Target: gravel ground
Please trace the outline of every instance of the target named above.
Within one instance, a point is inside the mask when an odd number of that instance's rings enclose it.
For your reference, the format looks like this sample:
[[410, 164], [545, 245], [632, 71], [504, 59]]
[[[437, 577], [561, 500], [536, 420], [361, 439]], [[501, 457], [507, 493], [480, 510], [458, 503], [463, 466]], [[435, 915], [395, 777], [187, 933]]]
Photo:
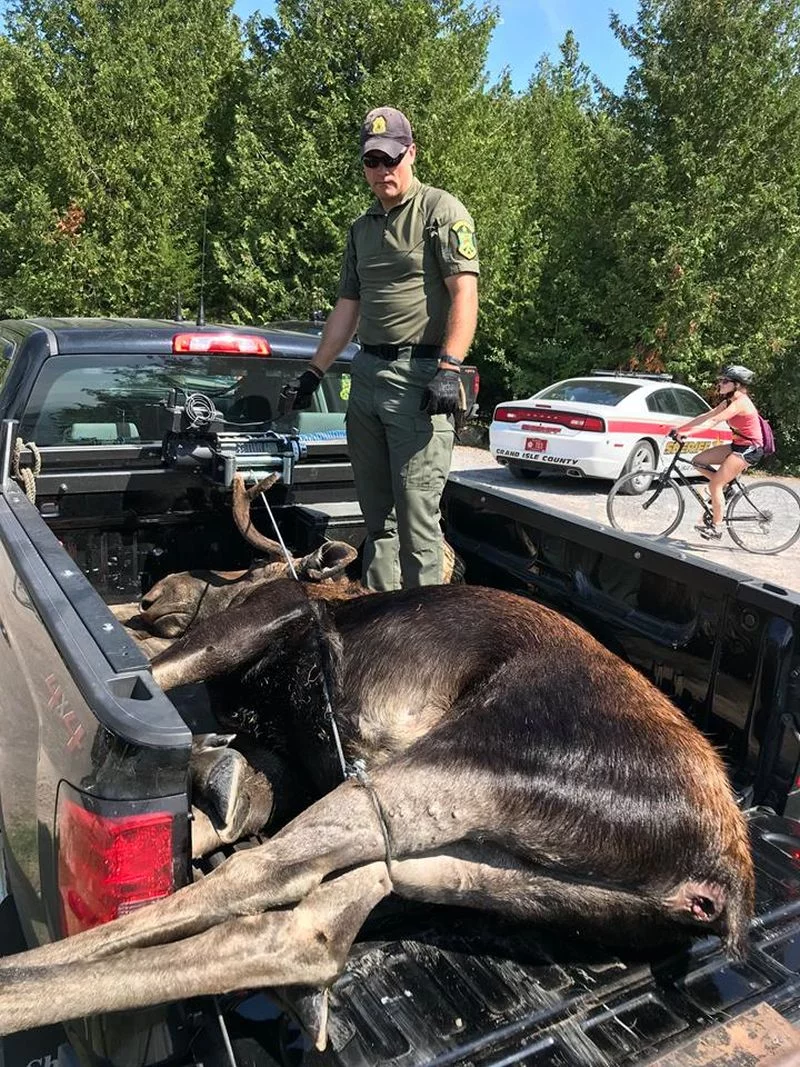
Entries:
[[[487, 450], [475, 447], [457, 446], [454, 451], [452, 470], [461, 472], [477, 485], [500, 487], [534, 503], [540, 502], [571, 515], [578, 515], [609, 525], [606, 513], [606, 499], [611, 483], [593, 479], [580, 480], [546, 472], [530, 483], [520, 482], [496, 462]], [[699, 516], [699, 507], [688, 494], [686, 514], [680, 526], [670, 537], [670, 543], [679, 551], [721, 564], [731, 569], [800, 593], [800, 540], [780, 555], [761, 556], [750, 553], [738, 547], [726, 533], [721, 543], [712, 546], [692, 529]], [[775, 478], [800, 493], [800, 478]]]

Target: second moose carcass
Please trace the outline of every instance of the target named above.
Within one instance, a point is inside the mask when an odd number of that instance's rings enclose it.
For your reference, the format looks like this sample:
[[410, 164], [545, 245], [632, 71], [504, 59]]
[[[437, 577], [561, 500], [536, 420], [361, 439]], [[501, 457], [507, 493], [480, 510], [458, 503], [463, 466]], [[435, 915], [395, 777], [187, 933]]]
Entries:
[[[294, 580], [279, 580], [259, 588], [244, 603], [194, 627], [154, 663], [154, 676], [163, 688], [238, 672], [244, 698], [242, 727], [259, 731], [267, 718], [283, 724], [322, 791], [332, 786], [325, 693], [328, 689], [348, 760], [363, 760], [363, 773], [333, 788], [264, 844], [236, 853], [205, 879], [132, 915], [50, 946], [1, 961], [0, 1032], [82, 1015], [258, 986], [328, 986], [342, 970], [353, 940], [374, 905], [392, 891], [410, 899], [470, 906], [614, 941], [641, 944], [691, 933], [718, 933], [731, 957], [744, 955], [753, 904], [753, 870], [745, 821], [733, 800], [722, 762], [712, 747], [660, 691], [571, 622], [530, 600], [495, 590], [456, 585], [325, 601]], [[324, 1010], [319, 1009], [320, 1043], [324, 1041]]]

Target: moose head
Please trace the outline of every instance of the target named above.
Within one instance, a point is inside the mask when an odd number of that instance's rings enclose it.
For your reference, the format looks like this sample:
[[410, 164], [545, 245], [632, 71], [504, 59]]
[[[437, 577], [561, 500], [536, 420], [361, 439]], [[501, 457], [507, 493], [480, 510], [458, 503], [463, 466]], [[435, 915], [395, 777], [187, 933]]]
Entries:
[[[249, 511], [254, 497], [271, 486], [278, 477], [273, 475], [247, 490], [241, 475], [236, 475], [233, 484], [233, 514], [236, 525], [243, 537], [264, 557], [245, 570], [233, 571], [193, 570], [170, 574], [155, 584], [142, 598], [140, 621], [149, 632], [165, 638], [179, 637], [191, 626], [245, 600], [264, 583], [292, 575], [290, 565], [283, 547], [278, 541], [268, 538], [255, 528]], [[291, 566], [299, 579], [317, 583], [335, 582], [344, 596], [351, 585], [354, 591], [364, 593], [363, 587], [349, 580], [344, 571], [357, 558], [357, 550], [347, 543], [329, 540], [312, 552], [300, 558], [291, 557]]]

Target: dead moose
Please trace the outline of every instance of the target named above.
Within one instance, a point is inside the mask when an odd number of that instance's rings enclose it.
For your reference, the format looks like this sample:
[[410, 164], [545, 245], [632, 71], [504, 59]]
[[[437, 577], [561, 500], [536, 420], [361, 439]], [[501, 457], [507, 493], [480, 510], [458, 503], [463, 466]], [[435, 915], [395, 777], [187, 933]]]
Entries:
[[[210, 875], [157, 903], [96, 929], [0, 962], [0, 1029], [3, 1033], [64, 1019], [200, 995], [263, 987], [316, 987], [314, 1023], [322, 1046], [325, 1033], [325, 990], [342, 970], [357, 933], [374, 906], [391, 892], [418, 901], [464, 905], [625, 943], [646, 944], [690, 932], [719, 934], [732, 958], [744, 955], [753, 904], [753, 872], [745, 821], [734, 803], [722, 763], [710, 744], [656, 688], [570, 621], [530, 600], [497, 590], [458, 585], [346, 597], [318, 596], [320, 587], [282, 578], [260, 586], [240, 604], [196, 624], [153, 663], [153, 674], [163, 689], [224, 676], [237, 679], [239, 727], [254, 732], [284, 728], [321, 796], [263, 844], [234, 854]], [[363, 760], [365, 772], [338, 785], [321, 680], [325, 679], [348, 760]]]

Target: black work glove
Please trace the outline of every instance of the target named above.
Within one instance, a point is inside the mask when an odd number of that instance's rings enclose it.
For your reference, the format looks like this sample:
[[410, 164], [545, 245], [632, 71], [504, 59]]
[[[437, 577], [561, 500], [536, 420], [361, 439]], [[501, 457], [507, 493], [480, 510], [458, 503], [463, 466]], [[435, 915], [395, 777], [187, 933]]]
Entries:
[[284, 385], [279, 394], [278, 407], [278, 415], [282, 416], [293, 410], [306, 410], [311, 407], [312, 398], [321, 381], [321, 376], [308, 368], [303, 373]]
[[421, 400], [420, 409], [430, 415], [443, 414], [448, 415], [453, 414], [459, 409], [460, 395], [460, 374], [458, 370], [440, 369], [427, 385]]

